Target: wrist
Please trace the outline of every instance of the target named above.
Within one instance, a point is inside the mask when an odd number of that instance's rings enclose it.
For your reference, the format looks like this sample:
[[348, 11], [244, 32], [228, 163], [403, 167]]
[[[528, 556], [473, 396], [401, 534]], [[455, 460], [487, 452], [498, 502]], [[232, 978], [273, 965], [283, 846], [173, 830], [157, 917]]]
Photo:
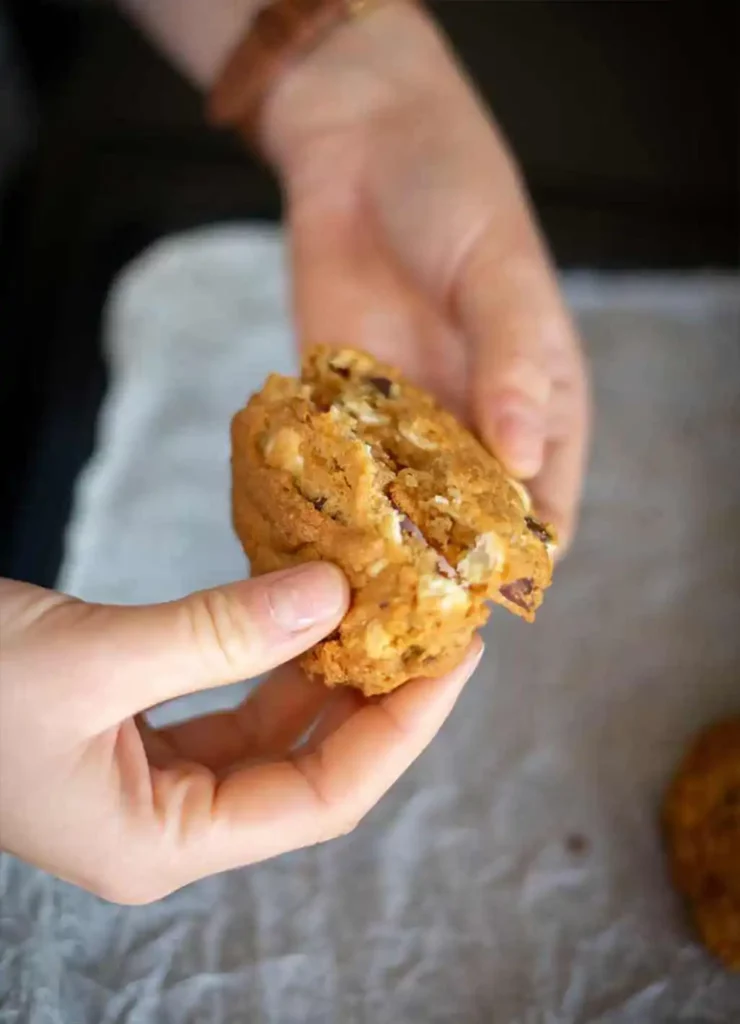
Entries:
[[377, 5], [370, 3], [366, 12], [336, 27], [312, 49], [288, 64], [277, 73], [266, 90], [254, 127], [260, 147], [279, 171], [286, 172], [294, 161], [300, 161], [318, 140], [345, 136], [351, 130], [360, 130], [404, 105], [412, 105], [433, 90], [436, 82], [446, 80], [444, 65], [451, 62], [441, 37], [421, 4], [398, 0], [388, 0]]
[[247, 32], [252, 21], [266, 0], [118, 0], [119, 5], [159, 47], [177, 68], [201, 89], [210, 88], [237, 40]]
[[285, 165], [309, 140], [329, 134], [342, 133], [364, 122], [382, 117], [400, 103], [411, 102], [429, 87], [441, 60], [445, 59], [444, 47], [431, 19], [420, 5], [391, 0], [342, 26], [302, 61], [286, 71], [274, 84], [265, 101], [260, 122], [261, 139], [266, 152], [278, 166]]

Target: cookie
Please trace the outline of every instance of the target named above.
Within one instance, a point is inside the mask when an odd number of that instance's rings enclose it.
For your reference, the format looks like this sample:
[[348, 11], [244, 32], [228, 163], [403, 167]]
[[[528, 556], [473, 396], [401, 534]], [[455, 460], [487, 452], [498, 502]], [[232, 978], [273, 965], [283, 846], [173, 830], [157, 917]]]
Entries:
[[440, 675], [454, 666], [489, 615], [488, 601], [493, 601], [531, 622], [551, 579], [556, 540], [552, 528], [536, 520], [528, 493], [466, 429], [426, 393], [403, 380], [397, 371], [358, 351], [316, 347], [305, 356], [300, 379], [273, 375], [232, 422], [233, 515], [236, 530], [256, 575], [318, 558], [336, 563], [348, 577], [352, 592], [351, 608], [337, 631], [303, 657], [307, 672], [323, 677], [328, 685], [353, 685], [369, 695], [390, 691], [412, 677]]
[[712, 726], [699, 737], [684, 759], [668, 792], [664, 806], [664, 824], [672, 875], [675, 886], [688, 902], [698, 932], [708, 949], [729, 968], [740, 971], [740, 716]]

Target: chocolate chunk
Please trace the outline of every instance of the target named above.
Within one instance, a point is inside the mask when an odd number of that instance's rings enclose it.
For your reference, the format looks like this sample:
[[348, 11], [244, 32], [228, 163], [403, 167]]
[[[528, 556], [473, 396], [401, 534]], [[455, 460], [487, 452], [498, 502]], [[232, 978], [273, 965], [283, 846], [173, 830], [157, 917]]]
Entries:
[[545, 543], [550, 543], [553, 541], [553, 537], [545, 525], [536, 519], [528, 515], [525, 519], [526, 526], [532, 533]]
[[[398, 507], [389, 495], [389, 500], [400, 516], [399, 524], [401, 532], [413, 538], [425, 547], [429, 549], [436, 550], [430, 543], [420, 528]], [[457, 571], [447, 560], [442, 554], [436, 551], [437, 557], [436, 567], [438, 572], [449, 579], [460, 579]]]
[[327, 497], [320, 497], [316, 499], [312, 499], [312, 503], [314, 507], [317, 511], [321, 512], [325, 505], [327, 501]]
[[385, 377], [373, 377], [368, 380], [384, 397], [388, 398], [392, 392], [393, 386], [393, 382]]
[[340, 366], [335, 365], [330, 363], [330, 367], [332, 371], [342, 377], [342, 378], [347, 379], [350, 377], [350, 369], [346, 367]]
[[512, 603], [526, 610], [530, 610], [530, 605], [526, 598], [533, 593], [534, 585], [533, 580], [529, 578], [521, 578], [506, 584], [500, 586], [500, 594]]

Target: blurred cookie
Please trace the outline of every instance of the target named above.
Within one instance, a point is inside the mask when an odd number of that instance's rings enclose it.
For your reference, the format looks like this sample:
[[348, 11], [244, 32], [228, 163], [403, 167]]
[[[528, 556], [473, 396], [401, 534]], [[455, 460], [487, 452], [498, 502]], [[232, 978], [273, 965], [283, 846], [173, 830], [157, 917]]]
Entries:
[[369, 694], [385, 692], [418, 675], [441, 675], [456, 663], [489, 613], [486, 602], [491, 599], [531, 622], [551, 579], [555, 537], [551, 528], [535, 519], [527, 490], [505, 473], [500, 463], [451, 415], [439, 407], [431, 396], [402, 380], [398, 372], [359, 352], [318, 347], [306, 355], [300, 380], [272, 375], [232, 423], [233, 512], [235, 527], [256, 575], [312, 559], [332, 560], [344, 570], [352, 586], [352, 606], [337, 632], [303, 658], [307, 671], [323, 676], [328, 685], [351, 684]]
[[708, 948], [729, 968], [740, 971], [740, 717], [713, 725], [699, 736], [683, 761], [666, 797], [664, 809], [664, 821], [673, 880], [680, 893], [687, 899], [700, 936]]

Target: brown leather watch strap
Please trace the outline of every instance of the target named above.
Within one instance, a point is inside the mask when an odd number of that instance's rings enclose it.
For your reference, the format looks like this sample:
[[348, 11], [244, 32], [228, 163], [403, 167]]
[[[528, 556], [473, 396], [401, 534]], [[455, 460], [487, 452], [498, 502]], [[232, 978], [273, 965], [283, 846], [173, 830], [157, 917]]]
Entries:
[[366, 14], [391, 0], [275, 0], [259, 11], [247, 32], [226, 63], [209, 97], [208, 119], [216, 125], [237, 127], [246, 138], [254, 139], [258, 117], [265, 98], [273, 82], [293, 64], [306, 56], [343, 23]]

